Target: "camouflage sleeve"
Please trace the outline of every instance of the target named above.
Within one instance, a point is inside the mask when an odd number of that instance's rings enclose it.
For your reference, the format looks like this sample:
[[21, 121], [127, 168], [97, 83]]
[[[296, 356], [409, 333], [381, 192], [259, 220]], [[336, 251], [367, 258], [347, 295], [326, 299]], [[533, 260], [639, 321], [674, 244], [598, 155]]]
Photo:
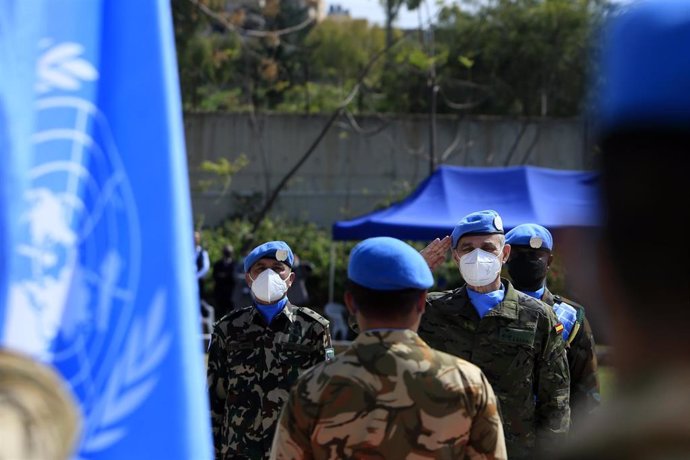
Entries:
[[472, 424], [468, 446], [468, 454], [467, 458], [474, 459], [484, 459], [491, 458], [495, 460], [507, 459], [507, 453], [502, 422], [498, 410], [498, 403], [492, 387], [482, 372], [481, 374], [481, 386], [477, 394], [477, 403], [478, 410]]
[[272, 444], [270, 455], [270, 460], [296, 460], [303, 459], [307, 460], [313, 458], [313, 453], [311, 449], [311, 433], [312, 419], [305, 410], [305, 403], [299, 394], [303, 394], [304, 380], [300, 379], [290, 392], [286, 403], [282, 410]]
[[600, 400], [597, 357], [595, 350], [595, 343], [591, 327], [586, 317], [582, 321], [582, 329], [578, 331], [568, 350], [568, 355], [571, 377], [571, 405], [573, 412], [573, 418], [577, 421], [578, 415], [586, 416], [599, 406]]
[[215, 458], [221, 458], [220, 454], [222, 442], [221, 438], [225, 407], [225, 402], [227, 398], [227, 354], [224, 346], [225, 338], [221, 328], [216, 323], [209, 346], [208, 354], [207, 377], [207, 384], [209, 396], [212, 429], [215, 453]]
[[565, 342], [557, 328], [558, 321], [552, 309], [548, 307], [544, 309], [546, 314], [543, 323], [540, 327], [546, 327], [542, 332], [544, 338], [542, 344], [543, 348], [535, 367], [536, 397], [535, 423], [537, 431], [537, 448], [544, 452], [549, 452], [567, 435], [570, 423], [570, 409], [569, 405], [570, 377], [565, 348]]

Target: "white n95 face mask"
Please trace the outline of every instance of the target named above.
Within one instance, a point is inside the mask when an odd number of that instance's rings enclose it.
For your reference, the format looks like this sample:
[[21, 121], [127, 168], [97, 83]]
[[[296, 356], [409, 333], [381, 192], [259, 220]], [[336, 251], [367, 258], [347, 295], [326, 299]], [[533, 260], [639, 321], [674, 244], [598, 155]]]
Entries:
[[481, 287], [489, 284], [496, 280], [502, 265], [498, 257], [492, 253], [476, 248], [476, 249], [460, 258], [459, 267], [461, 275], [466, 282], [471, 286]]
[[255, 280], [249, 276], [252, 281], [251, 290], [255, 297], [260, 300], [267, 303], [272, 303], [278, 301], [284, 296], [288, 289], [286, 281], [282, 279], [282, 277], [272, 269], [266, 269], [258, 275]]

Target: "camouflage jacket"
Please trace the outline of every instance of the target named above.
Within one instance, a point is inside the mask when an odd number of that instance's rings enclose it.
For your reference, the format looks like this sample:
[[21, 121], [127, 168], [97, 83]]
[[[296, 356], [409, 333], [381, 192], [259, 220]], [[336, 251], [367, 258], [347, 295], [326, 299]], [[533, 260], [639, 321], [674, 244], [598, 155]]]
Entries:
[[326, 359], [326, 354], [333, 354], [328, 321], [310, 309], [289, 304], [268, 325], [260, 312], [253, 306], [231, 312], [215, 324], [209, 348], [207, 381], [209, 393], [215, 453], [217, 459], [243, 458], [256, 459], [268, 458], [271, 443], [281, 408], [287, 399], [289, 390], [301, 372]]
[[332, 361], [318, 365], [301, 377], [293, 388], [281, 416], [271, 452], [271, 459], [318, 459], [373, 458], [381, 459], [432, 458], [462, 459], [466, 458], [507, 459], [502, 427], [493, 390], [479, 368], [461, 359], [432, 349], [410, 330], [379, 330], [361, 333], [352, 344]]
[[516, 290], [508, 280], [502, 280], [505, 288], [505, 299], [481, 318], [469, 299], [465, 286], [453, 291], [429, 293], [427, 306], [419, 328], [419, 335], [432, 347], [465, 359], [479, 366], [487, 377], [497, 395], [510, 459], [533, 458], [537, 451], [551, 450], [568, 432], [570, 419], [569, 396], [569, 375], [564, 342], [560, 336], [554, 311], [538, 300]]
[[568, 299], [559, 296], [555, 296], [546, 288], [541, 300], [551, 306], [557, 301], [566, 303], [574, 307], [578, 313], [576, 322], [566, 344], [567, 355], [570, 372], [570, 395], [571, 415], [577, 424], [578, 418], [586, 416], [599, 406], [600, 402], [599, 383], [597, 372], [598, 368], [597, 358], [595, 350], [595, 343], [591, 327], [585, 316], [584, 307]]

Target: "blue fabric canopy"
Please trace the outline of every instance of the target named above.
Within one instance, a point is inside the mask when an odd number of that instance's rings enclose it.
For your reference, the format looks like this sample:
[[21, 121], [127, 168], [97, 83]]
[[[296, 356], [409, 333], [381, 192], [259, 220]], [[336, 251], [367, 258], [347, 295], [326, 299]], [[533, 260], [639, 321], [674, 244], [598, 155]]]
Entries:
[[407, 240], [427, 241], [450, 234], [457, 221], [471, 212], [492, 208], [501, 215], [506, 230], [523, 223], [536, 223], [549, 228], [572, 226], [595, 226], [599, 224], [599, 176], [597, 172], [560, 170], [529, 166], [490, 168], [442, 166], [422, 182], [408, 198], [385, 209], [372, 212], [361, 217], [334, 223], [332, 233], [334, 240], [358, 240], [376, 236], [389, 236]]

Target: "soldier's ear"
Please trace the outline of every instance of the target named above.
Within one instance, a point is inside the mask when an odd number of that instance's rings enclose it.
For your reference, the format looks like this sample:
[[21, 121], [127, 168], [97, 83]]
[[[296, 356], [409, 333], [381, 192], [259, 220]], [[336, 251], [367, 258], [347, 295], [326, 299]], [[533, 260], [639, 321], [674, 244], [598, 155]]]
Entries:
[[424, 291], [419, 297], [419, 298], [416, 304], [416, 308], [417, 312], [421, 315], [425, 312], [426, 304], [427, 291]]
[[287, 279], [286, 280], [288, 287], [291, 286], [294, 281], [296, 277], [296, 275], [294, 271], [291, 271], [291, 272]]
[[357, 309], [354, 300], [352, 293], [349, 291], [345, 291], [344, 297], [344, 301], [349, 314], [353, 316], [357, 313]]
[[511, 251], [511, 245], [507, 243], [505, 243], [503, 248], [502, 251], [502, 255], [503, 255], [502, 259], [502, 263], [506, 263], [509, 259], [509, 258]]

